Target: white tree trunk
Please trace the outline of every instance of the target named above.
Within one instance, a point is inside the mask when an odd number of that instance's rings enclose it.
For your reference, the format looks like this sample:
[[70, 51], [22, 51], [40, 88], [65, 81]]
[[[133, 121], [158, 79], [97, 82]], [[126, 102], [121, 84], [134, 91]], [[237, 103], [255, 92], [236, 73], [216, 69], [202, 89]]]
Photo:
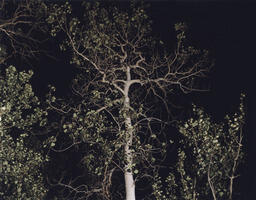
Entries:
[[133, 176], [132, 167], [133, 161], [133, 157], [131, 149], [133, 133], [132, 134], [131, 118], [129, 117], [127, 117], [126, 122], [127, 127], [126, 138], [125, 151], [126, 162], [125, 169], [125, 182], [126, 196], [126, 200], [135, 200], [135, 184]]
[[131, 118], [129, 112], [130, 106], [129, 91], [131, 80], [130, 70], [128, 66], [127, 71], [127, 79], [124, 90], [124, 94], [125, 98], [124, 102], [125, 116], [125, 122], [126, 134], [125, 132], [126, 143], [124, 147], [125, 159], [126, 162], [124, 170], [125, 181], [126, 199], [127, 200], [135, 200], [135, 183], [132, 170], [133, 160], [133, 154], [131, 149], [133, 137], [133, 127], [131, 122]]

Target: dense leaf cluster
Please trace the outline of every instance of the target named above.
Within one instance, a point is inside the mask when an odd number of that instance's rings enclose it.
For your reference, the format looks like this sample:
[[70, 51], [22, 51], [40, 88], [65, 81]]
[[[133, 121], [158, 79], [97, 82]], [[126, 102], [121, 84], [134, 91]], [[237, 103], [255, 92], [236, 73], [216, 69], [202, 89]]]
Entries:
[[1, 111], [0, 116], [0, 143], [1, 141], [0, 158], [1, 161], [0, 166], [0, 199], [21, 199], [19, 200], [27, 199], [42, 199], [46, 193], [47, 190], [44, 184], [44, 179], [41, 170], [41, 168], [47, 159], [41, 152], [38, 152], [28, 147], [29, 137], [35, 125], [38, 127], [44, 125], [46, 112], [38, 107], [40, 104], [33, 92], [29, 81], [33, 73], [30, 70], [28, 73], [24, 72], [17, 72], [15, 67], [11, 66], [5, 70], [5, 73], [2, 72], [0, 80], [0, 107]]

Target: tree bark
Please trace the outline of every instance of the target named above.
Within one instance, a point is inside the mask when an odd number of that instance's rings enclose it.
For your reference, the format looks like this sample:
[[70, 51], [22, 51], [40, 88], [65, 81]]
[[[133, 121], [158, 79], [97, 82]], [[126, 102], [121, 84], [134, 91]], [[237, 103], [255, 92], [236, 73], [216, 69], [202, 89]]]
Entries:
[[131, 84], [131, 78], [130, 69], [131, 68], [127, 67], [127, 73], [126, 71], [127, 78], [124, 89], [124, 95], [125, 99], [124, 100], [125, 120], [125, 142], [126, 142], [124, 146], [125, 162], [124, 174], [125, 178], [125, 180], [126, 200], [135, 200], [135, 183], [132, 170], [133, 160], [133, 156], [131, 146], [132, 146], [133, 138], [133, 128], [131, 120], [131, 117], [129, 113], [130, 105], [129, 93], [129, 89]]

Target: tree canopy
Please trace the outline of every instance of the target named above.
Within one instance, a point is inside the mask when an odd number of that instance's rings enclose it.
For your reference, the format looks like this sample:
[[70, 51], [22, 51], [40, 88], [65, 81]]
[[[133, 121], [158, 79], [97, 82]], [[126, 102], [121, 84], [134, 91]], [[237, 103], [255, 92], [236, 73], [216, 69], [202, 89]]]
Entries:
[[[0, 187], [0, 197], [6, 199], [109, 199], [158, 199], [230, 199], [234, 197], [235, 180], [243, 155], [242, 141], [245, 116], [242, 94], [239, 112], [226, 118], [223, 122], [217, 123], [199, 107], [193, 105], [191, 119], [178, 121], [173, 114], [174, 108], [172, 101], [176, 94], [207, 91], [209, 89], [204, 82], [213, 65], [207, 50], [201, 50], [190, 45], [187, 36], [187, 25], [183, 22], [173, 25], [176, 32], [176, 43], [173, 49], [167, 49], [164, 43], [152, 35], [152, 23], [147, 12], [147, 6], [142, 2], [133, 1], [128, 8], [120, 8], [114, 3], [108, 5], [98, 2], [83, 1], [79, 7], [67, 2], [51, 3], [40, 1], [13, 2], [13, 9], [9, 9], [10, 2], [1, 1], [0, 30], [0, 65], [5, 66], [13, 55], [32, 58], [40, 53], [41, 37], [46, 33], [49, 40], [54, 40], [69, 62], [77, 73], [70, 85], [71, 91], [65, 96], [56, 95], [57, 88], [50, 84], [46, 99], [38, 99], [33, 92], [30, 81], [33, 74], [32, 70], [19, 72], [14, 66], [7, 67], [0, 77], [0, 130], [1, 144], [0, 155], [1, 163]], [[172, 152], [177, 158], [174, 163], [166, 163], [169, 151], [176, 148], [177, 152]], [[39, 139], [34, 132], [41, 132], [43, 128], [47, 135]], [[62, 153], [64, 158], [61, 164], [57, 163], [57, 153]], [[71, 154], [77, 160], [72, 163], [67, 157]], [[176, 128], [176, 132], [167, 132], [170, 127]], [[67, 165], [71, 166], [72, 173], [67, 173]], [[170, 140], [177, 133], [177, 141]], [[161, 174], [163, 170], [168, 171], [164, 176]]]
[[73, 93], [77, 96], [75, 101], [57, 101], [55, 96], [50, 92], [49, 99], [50, 108], [62, 114], [64, 119], [62, 131], [70, 135], [73, 140], [73, 145], [79, 144], [88, 146], [88, 150], [85, 154], [83, 160], [86, 167], [91, 173], [95, 175], [102, 184], [95, 189], [84, 188], [84, 193], [71, 186], [67, 186], [72, 192], [84, 194], [98, 193], [107, 199], [111, 198], [112, 175], [116, 173], [124, 172], [126, 199], [135, 199], [135, 183], [141, 180], [150, 182], [154, 181], [153, 171], [157, 171], [164, 156], [167, 143], [162, 135], [164, 125], [170, 122], [163, 120], [162, 116], [154, 112], [152, 101], [153, 97], [166, 106], [168, 116], [169, 109], [167, 95], [179, 89], [185, 93], [201, 90], [196, 83], [197, 79], [204, 78], [212, 65], [207, 56], [207, 51], [196, 49], [186, 44], [186, 26], [182, 23], [174, 25], [177, 32], [177, 45], [174, 52], [162, 51], [158, 41], [152, 37], [150, 21], [143, 5], [132, 6], [129, 11], [120, 10], [115, 7], [106, 9], [98, 3], [88, 3], [84, 3], [83, 19], [73, 16], [72, 7], [67, 3], [60, 5], [53, 5], [49, 10], [49, 16], [47, 20], [51, 27], [51, 35], [57, 37], [59, 33], [65, 36], [60, 46], [61, 51], [72, 51], [71, 63], [80, 68], [80, 73], [74, 80], [72, 86]]

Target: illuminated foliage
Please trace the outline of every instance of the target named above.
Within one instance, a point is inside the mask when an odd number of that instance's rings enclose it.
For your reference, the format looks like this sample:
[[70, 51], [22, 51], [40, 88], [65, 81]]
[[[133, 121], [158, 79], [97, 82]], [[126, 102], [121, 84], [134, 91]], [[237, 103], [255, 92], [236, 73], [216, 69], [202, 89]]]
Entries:
[[[227, 115], [223, 123], [215, 123], [210, 116], [205, 113], [204, 110], [193, 105], [193, 116], [185, 122], [179, 125], [179, 129], [184, 138], [181, 142], [181, 146], [178, 151], [178, 159], [176, 168], [165, 181], [168, 185], [167, 194], [170, 189], [175, 190], [174, 195], [169, 197], [186, 200], [207, 199], [216, 199], [231, 200], [234, 196], [234, 191], [236, 191], [234, 181], [239, 175], [237, 171], [239, 165], [242, 161], [243, 157], [242, 141], [243, 137], [243, 127], [245, 122], [244, 99], [244, 94], [241, 94], [241, 102], [238, 111], [233, 116]], [[173, 180], [173, 173], [177, 173]], [[164, 199], [163, 195], [157, 199]], [[160, 189], [161, 193], [163, 191], [161, 187]]]
[[33, 130], [33, 126], [39, 127], [44, 125], [46, 112], [42, 111], [39, 107], [39, 101], [33, 92], [29, 81], [32, 75], [32, 71], [27, 72], [17, 72], [15, 67], [10, 66], [1, 74], [0, 81], [0, 163], [0, 198], [8, 200], [17, 199], [17, 200], [30, 199], [42, 199], [48, 190], [45, 188], [41, 168], [47, 159], [47, 158], [43, 156], [41, 152], [31, 149], [28, 147], [31, 135]]

